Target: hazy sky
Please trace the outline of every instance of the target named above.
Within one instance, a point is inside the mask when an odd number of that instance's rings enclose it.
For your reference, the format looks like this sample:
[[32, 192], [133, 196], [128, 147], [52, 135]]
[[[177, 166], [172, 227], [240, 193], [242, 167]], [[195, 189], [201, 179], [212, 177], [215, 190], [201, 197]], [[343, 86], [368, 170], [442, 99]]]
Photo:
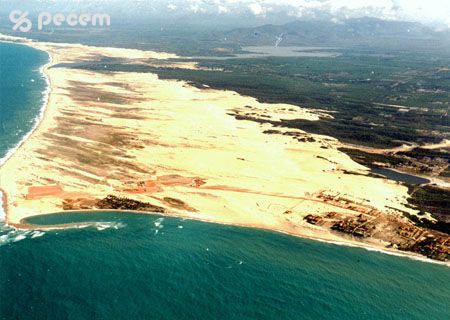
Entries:
[[252, 15], [262, 19], [276, 15], [287, 15], [291, 17], [310, 18], [329, 18], [337, 22], [349, 18], [368, 16], [386, 19], [414, 21], [421, 22], [429, 25], [450, 27], [450, 0], [0, 0], [0, 7], [23, 6], [28, 6], [32, 3], [37, 3], [42, 7], [52, 5], [56, 7], [76, 8], [89, 7], [101, 7], [105, 9], [124, 11], [128, 13], [133, 11], [143, 14], [162, 14], [210, 13], [224, 15], [241, 14]]
[[281, 10], [286, 11], [289, 15], [301, 17], [305, 17], [326, 15], [338, 19], [342, 19], [349, 17], [372, 16], [382, 18], [418, 21], [428, 23], [438, 22], [450, 26], [450, 0], [189, 0], [183, 1], [179, 0], [177, 1], [167, 1], [167, 8], [171, 10], [175, 10], [188, 7], [193, 11], [199, 12], [216, 8], [217, 12], [225, 13], [246, 9], [256, 15], [263, 16]]

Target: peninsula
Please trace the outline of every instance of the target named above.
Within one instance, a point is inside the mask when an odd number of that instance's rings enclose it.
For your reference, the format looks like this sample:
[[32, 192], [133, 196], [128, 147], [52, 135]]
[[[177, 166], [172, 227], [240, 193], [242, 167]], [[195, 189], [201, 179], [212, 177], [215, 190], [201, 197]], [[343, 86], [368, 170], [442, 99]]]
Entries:
[[[27, 39], [1, 36], [0, 40], [23, 43], [49, 53], [51, 60], [44, 70], [49, 79], [51, 90], [43, 119], [31, 135], [0, 168], [0, 188], [3, 193], [7, 224], [22, 228], [34, 228], [23, 221], [28, 217], [66, 211], [120, 210], [164, 213], [170, 215], [227, 224], [270, 229], [304, 237], [425, 256], [446, 262], [450, 252], [449, 234], [415, 225], [407, 216], [416, 216], [419, 210], [408, 204], [408, 187], [401, 183], [373, 175], [367, 167], [356, 162], [341, 150], [345, 145], [335, 138], [306, 132], [299, 129], [275, 127], [270, 121], [302, 119], [312, 122], [333, 115], [295, 105], [260, 103], [257, 99], [230, 91], [195, 86], [185, 81], [160, 79], [154, 72], [110, 71], [108, 61], [120, 61], [121, 65], [162, 66], [169, 68], [195, 69], [201, 67], [194, 61], [187, 62], [174, 54], [130, 49], [108, 48], [71, 44], [36, 42]], [[101, 70], [78, 68], [78, 64], [102, 66]]]

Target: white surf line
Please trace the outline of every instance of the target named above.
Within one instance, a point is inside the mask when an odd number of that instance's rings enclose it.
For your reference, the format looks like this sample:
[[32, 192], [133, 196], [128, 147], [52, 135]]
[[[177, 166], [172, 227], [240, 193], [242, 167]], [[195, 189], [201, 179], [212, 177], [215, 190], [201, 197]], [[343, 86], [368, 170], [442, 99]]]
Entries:
[[0, 189], [0, 223], [4, 222], [6, 217], [6, 215], [3, 205], [4, 205], [3, 201], [3, 197], [4, 197], [3, 193]]
[[[23, 138], [13, 147], [9, 149], [3, 158], [0, 158], [0, 167], [2, 167], [14, 154], [32, 134], [36, 130], [43, 119], [45, 114], [46, 109], [48, 104], [51, 91], [51, 85], [50, 80], [45, 70], [49, 66], [52, 64], [53, 60], [51, 55], [49, 52], [36, 48], [29, 44], [23, 43], [19, 43], [12, 41], [0, 40], [0, 42], [7, 43], [12, 43], [18, 45], [25, 45], [34, 49], [45, 52], [48, 56], [48, 60], [46, 64], [42, 65], [39, 70], [46, 83], [46, 88], [44, 92], [43, 91], [42, 104], [39, 113], [34, 120], [34, 124], [31, 130], [23, 136]], [[0, 221], [4, 221], [6, 218], [6, 213], [4, 209], [4, 205], [7, 205], [3, 201], [4, 196], [2, 191], [0, 189]]]
[[51, 92], [51, 88], [50, 79], [44, 69], [51, 65], [53, 60], [51, 55], [49, 52], [36, 48], [29, 44], [23, 43], [17, 43], [12, 41], [8, 41], [0, 40], [0, 42], [17, 44], [18, 45], [25, 45], [34, 49], [45, 52], [49, 58], [47, 63], [41, 66], [39, 70], [46, 83], [46, 88], [43, 93], [42, 104], [39, 113], [34, 120], [34, 124], [31, 130], [26, 134], [24, 136], [15, 146], [8, 150], [8, 151], [4, 157], [0, 159], [0, 167], [4, 165], [20, 147], [31, 135], [37, 128], [43, 119], [45, 114], [46, 109], [49, 101], [49, 97]]

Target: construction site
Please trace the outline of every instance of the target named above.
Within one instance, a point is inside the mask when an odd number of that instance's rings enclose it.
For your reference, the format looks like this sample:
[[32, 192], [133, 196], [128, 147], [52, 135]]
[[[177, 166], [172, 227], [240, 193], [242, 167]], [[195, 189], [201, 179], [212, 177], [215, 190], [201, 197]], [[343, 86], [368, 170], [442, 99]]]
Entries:
[[387, 243], [386, 247], [390, 248], [417, 253], [439, 261], [447, 261], [450, 257], [450, 236], [446, 233], [420, 227], [416, 225], [408, 219], [400, 214], [392, 213], [384, 213], [373, 208], [364, 202], [356, 202], [348, 197], [344, 196], [321, 193], [317, 196], [325, 202], [334, 206], [353, 211], [353, 214], [331, 211], [323, 214], [307, 215], [303, 218], [307, 223], [324, 228], [330, 229], [336, 232], [343, 233], [355, 239], [370, 239], [377, 240]]

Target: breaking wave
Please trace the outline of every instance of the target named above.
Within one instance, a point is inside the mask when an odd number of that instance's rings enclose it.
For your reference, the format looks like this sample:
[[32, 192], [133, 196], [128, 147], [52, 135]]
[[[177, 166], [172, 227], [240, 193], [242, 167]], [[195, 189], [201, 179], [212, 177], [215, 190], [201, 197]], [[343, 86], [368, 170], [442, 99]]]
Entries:
[[1, 223], [0, 228], [0, 246], [6, 245], [17, 242], [27, 239], [32, 239], [44, 236], [45, 232], [38, 230], [22, 230], [11, 227]]
[[52, 63], [52, 59], [51, 55], [46, 52], [49, 58], [46, 64], [42, 66], [39, 70], [42, 77], [45, 81], [46, 85], [45, 92], [44, 90], [41, 103], [41, 107], [38, 115], [35, 117], [33, 126], [31, 130], [25, 134], [22, 138], [14, 147], [10, 148], [2, 158], [0, 158], [0, 168], [4, 164], [31, 135], [36, 129], [42, 120], [43, 119], [48, 102], [51, 90], [50, 81], [47, 75], [44, 70], [46, 66]]

